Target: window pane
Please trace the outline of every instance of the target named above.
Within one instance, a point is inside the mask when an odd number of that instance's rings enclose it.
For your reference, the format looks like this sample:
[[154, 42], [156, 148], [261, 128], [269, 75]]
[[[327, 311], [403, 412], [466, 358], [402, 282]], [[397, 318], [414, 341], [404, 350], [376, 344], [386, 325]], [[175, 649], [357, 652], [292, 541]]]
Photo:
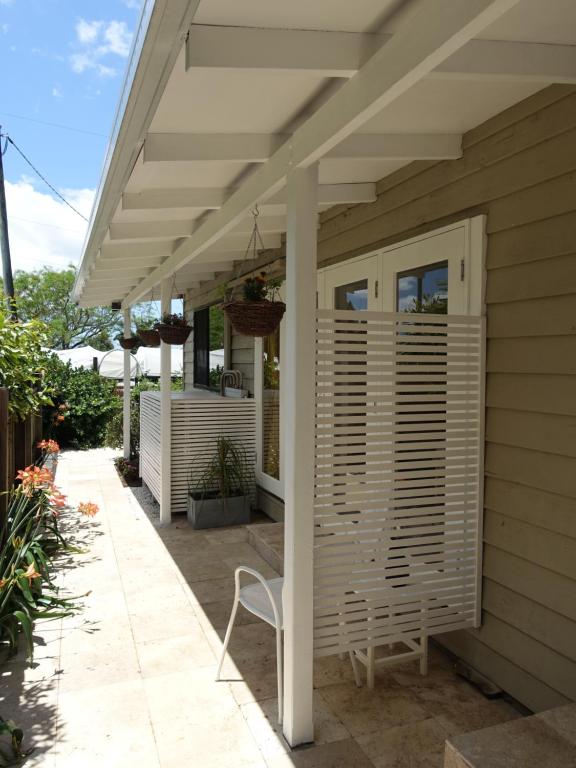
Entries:
[[262, 414], [262, 444], [263, 448], [262, 465], [262, 472], [276, 479], [280, 479], [280, 332], [279, 327], [274, 334], [263, 339], [263, 391]]
[[362, 311], [367, 310], [368, 304], [368, 280], [366, 279], [336, 287], [334, 293], [334, 303], [335, 309]]
[[446, 314], [448, 307], [448, 262], [443, 262], [405, 271], [397, 275], [397, 311], [404, 312], [420, 312], [436, 314]]

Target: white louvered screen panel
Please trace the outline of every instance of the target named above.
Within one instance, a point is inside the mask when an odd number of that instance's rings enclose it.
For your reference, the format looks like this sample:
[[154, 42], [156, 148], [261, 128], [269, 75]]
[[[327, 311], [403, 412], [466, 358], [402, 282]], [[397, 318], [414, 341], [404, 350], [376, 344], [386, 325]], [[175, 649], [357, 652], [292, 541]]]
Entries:
[[[213, 456], [218, 436], [223, 435], [236, 441], [245, 451], [249, 475], [246, 485], [252, 488], [252, 497], [255, 502], [255, 493], [253, 469], [255, 465], [256, 447], [255, 422], [255, 400], [215, 397], [207, 393], [205, 398], [183, 392], [173, 394], [171, 405], [171, 508], [172, 514], [186, 513], [189, 475], [192, 465], [199, 469]], [[160, 498], [161, 478], [160, 425], [161, 413], [160, 392], [141, 393], [141, 477], [158, 502]]]
[[244, 449], [250, 474], [246, 483], [252, 487], [252, 497], [255, 502], [254, 477], [253, 473], [256, 457], [255, 401], [250, 399], [224, 398], [215, 398], [204, 400], [183, 398], [172, 400], [172, 471], [171, 502], [173, 514], [186, 513], [189, 474], [192, 464], [198, 471], [213, 456], [219, 435], [223, 435], [232, 439]]
[[317, 314], [317, 392], [314, 541], [314, 637], [317, 656], [390, 643], [477, 625], [479, 616], [479, 573], [482, 494], [484, 326], [482, 318], [436, 315], [319, 310]]
[[140, 396], [140, 473], [143, 481], [156, 499], [160, 500], [161, 478], [160, 424], [160, 399], [157, 393], [143, 392]]

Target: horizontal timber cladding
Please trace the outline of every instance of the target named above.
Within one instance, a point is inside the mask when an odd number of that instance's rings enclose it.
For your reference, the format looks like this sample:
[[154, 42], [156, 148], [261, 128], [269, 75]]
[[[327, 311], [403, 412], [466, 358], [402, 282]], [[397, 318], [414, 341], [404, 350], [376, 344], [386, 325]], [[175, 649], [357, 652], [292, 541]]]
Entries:
[[243, 388], [248, 390], [251, 396], [254, 394], [254, 376], [255, 354], [255, 347], [254, 338], [239, 335], [232, 328], [230, 347], [230, 365], [232, 369], [238, 370], [242, 373], [243, 379]]
[[[487, 515], [489, 542], [485, 543], [483, 576], [504, 589], [510, 604], [529, 605], [534, 614], [549, 622], [548, 610], [576, 624], [576, 579], [552, 568], [560, 537], [541, 537], [547, 531], [576, 540], [576, 460], [574, 456], [576, 376], [576, 87], [554, 84], [463, 135], [463, 158], [450, 161], [413, 163], [382, 179], [377, 186], [378, 199], [372, 204], [335, 207], [320, 214], [319, 267], [338, 262], [478, 214], [486, 214], [487, 384], [486, 418], [489, 429], [485, 446], [486, 508], [501, 517], [497, 520], [523, 523], [522, 538], [518, 541]], [[576, 686], [569, 674], [561, 692], [555, 672], [560, 656], [576, 669], [576, 659], [550, 634], [537, 633], [532, 623], [514, 621], [514, 610], [506, 616], [485, 598], [482, 611], [487, 631], [450, 633], [441, 639], [457, 654], [534, 711], [576, 700]], [[490, 630], [491, 617], [510, 628], [508, 635]], [[282, 254], [275, 251], [270, 260], [278, 264]]]
[[464, 135], [462, 159], [435, 163], [415, 163], [380, 181], [376, 203], [332, 210], [321, 215], [319, 263], [334, 263], [451, 222], [481, 213], [487, 216], [487, 345], [484, 563], [483, 628], [440, 636], [444, 644], [531, 709], [540, 710], [576, 699], [576, 645], [573, 641], [576, 625], [576, 533], [576, 87], [553, 85]]
[[[229, 437], [242, 447], [246, 456], [247, 473], [245, 480], [254, 501], [255, 495], [253, 470], [256, 455], [255, 434], [255, 400], [211, 397], [206, 399], [186, 398], [186, 393], [173, 398], [171, 410], [171, 510], [174, 515], [186, 513], [188, 491], [191, 469], [197, 477], [213, 455], [219, 435]], [[141, 394], [141, 446], [142, 478], [158, 501], [160, 493], [161, 462], [160, 443], [160, 394], [151, 392]]]
[[478, 624], [479, 612], [481, 502], [483, 342], [483, 321], [479, 318], [436, 315], [318, 310], [317, 327], [316, 440], [314, 525], [314, 639], [317, 656], [434, 635]]

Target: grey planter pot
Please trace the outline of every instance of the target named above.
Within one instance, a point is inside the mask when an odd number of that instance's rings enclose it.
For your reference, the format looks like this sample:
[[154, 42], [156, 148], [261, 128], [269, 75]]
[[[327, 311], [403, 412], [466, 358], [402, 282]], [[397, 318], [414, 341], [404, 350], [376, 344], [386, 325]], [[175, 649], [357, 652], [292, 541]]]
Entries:
[[250, 523], [250, 502], [248, 496], [238, 496], [226, 498], [226, 504], [222, 498], [196, 500], [188, 494], [187, 515], [188, 519], [194, 529], [204, 529], [246, 524]]

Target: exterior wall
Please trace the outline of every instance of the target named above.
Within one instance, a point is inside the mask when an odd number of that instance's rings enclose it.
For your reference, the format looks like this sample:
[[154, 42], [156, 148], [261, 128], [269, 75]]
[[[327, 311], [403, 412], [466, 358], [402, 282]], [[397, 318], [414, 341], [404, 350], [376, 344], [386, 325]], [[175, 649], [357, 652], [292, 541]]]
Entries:
[[326, 213], [320, 230], [319, 261], [330, 263], [453, 221], [484, 212], [487, 216], [487, 364], [483, 622], [481, 630], [444, 636], [445, 645], [534, 711], [576, 700], [576, 88], [552, 86], [466, 134], [464, 158], [453, 162], [416, 163], [381, 181], [376, 203]]
[[243, 388], [249, 390], [250, 396], [254, 396], [254, 368], [255, 354], [254, 356], [255, 344], [254, 339], [250, 337], [240, 336], [232, 328], [230, 340], [230, 365], [231, 369], [241, 370], [243, 377]]
[[[444, 636], [444, 644], [532, 710], [541, 710], [576, 699], [576, 87], [553, 85], [479, 126], [464, 136], [464, 156], [458, 161], [417, 162], [383, 179], [378, 186], [378, 198], [373, 204], [334, 208], [322, 214], [318, 249], [319, 265], [329, 265], [473, 215], [487, 215], [487, 365], [483, 619], [482, 629]], [[254, 343], [239, 337], [233, 342], [232, 367], [242, 367], [249, 382]], [[281, 253], [273, 252], [267, 258], [275, 264], [269, 273], [282, 271]]]
[[[188, 338], [184, 346], [183, 359], [183, 387], [185, 391], [193, 388], [193, 367], [194, 363], [193, 352], [194, 347], [193, 340], [193, 331]], [[194, 315], [193, 305], [189, 298], [189, 294], [185, 294], [183, 303], [184, 309], [183, 310], [189, 325], [193, 325]]]

